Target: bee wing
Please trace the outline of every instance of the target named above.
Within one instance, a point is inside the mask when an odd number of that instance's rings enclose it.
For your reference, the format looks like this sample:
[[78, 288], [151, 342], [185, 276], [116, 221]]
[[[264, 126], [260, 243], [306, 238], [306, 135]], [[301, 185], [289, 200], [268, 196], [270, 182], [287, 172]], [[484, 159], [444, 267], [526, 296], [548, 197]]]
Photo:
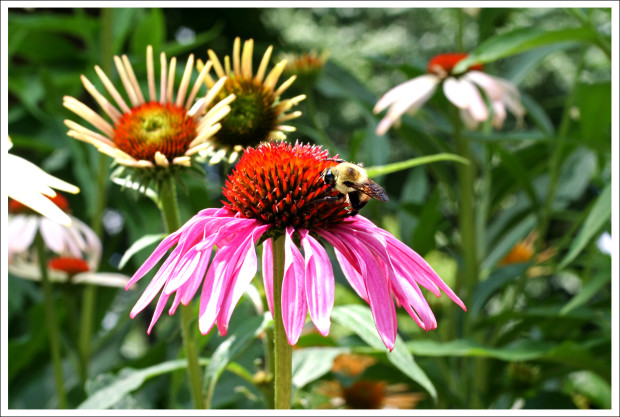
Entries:
[[351, 187], [356, 189], [362, 192], [370, 197], [383, 202], [387, 202], [389, 200], [387, 195], [384, 189], [379, 185], [375, 182], [368, 178], [366, 181], [360, 184], [352, 184]]

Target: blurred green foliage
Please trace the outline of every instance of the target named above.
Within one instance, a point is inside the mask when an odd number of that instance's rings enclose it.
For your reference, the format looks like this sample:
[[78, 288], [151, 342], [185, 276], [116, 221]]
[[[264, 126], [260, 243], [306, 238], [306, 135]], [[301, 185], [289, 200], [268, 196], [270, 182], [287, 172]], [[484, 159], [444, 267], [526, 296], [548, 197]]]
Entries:
[[[315, 388], [325, 381], [340, 378], [330, 365], [338, 353], [362, 353], [384, 365], [381, 374], [370, 368], [360, 376], [408, 384], [411, 391], [426, 393], [418, 408], [611, 408], [611, 258], [596, 243], [601, 233], [611, 231], [611, 9], [465, 9], [261, 8], [79, 9], [12, 9], [8, 9], [8, 130], [14, 144], [12, 152], [38, 164], [52, 174], [80, 186], [82, 193], [68, 198], [75, 216], [89, 223], [103, 222], [103, 271], [116, 271], [124, 252], [141, 237], [164, 232], [159, 211], [150, 199], [134, 195], [107, 181], [103, 212], [97, 212], [99, 155], [93, 147], [67, 137], [63, 119], [74, 116], [62, 107], [62, 96], [73, 96], [96, 108], [79, 81], [80, 73], [94, 80], [94, 64], [113, 76], [111, 55], [128, 54], [140, 79], [145, 78], [145, 45], [184, 61], [191, 52], [205, 61], [207, 48], [221, 55], [230, 54], [234, 37], [255, 40], [255, 59], [272, 43], [275, 54], [330, 50], [329, 60], [314, 85], [295, 83], [286, 94], [307, 94], [302, 117], [290, 123], [298, 128], [288, 139], [320, 144], [344, 158], [375, 166], [453, 150], [452, 130], [441, 94], [384, 136], [374, 134], [379, 117], [371, 112], [378, 98], [390, 88], [425, 71], [427, 60], [439, 52], [469, 51], [486, 60], [485, 71], [518, 84], [527, 112], [523, 127], [510, 117], [501, 130], [466, 131], [477, 168], [475, 190], [480, 276], [465, 314], [443, 298], [429, 300], [438, 318], [438, 330], [425, 334], [399, 309], [399, 339], [395, 352], [387, 354], [368, 319], [363, 301], [354, 296], [338, 267], [334, 323], [328, 339], [309, 332], [302, 337], [295, 352], [295, 407], [304, 408], [320, 404]], [[128, 313], [142, 291], [97, 287], [88, 378], [80, 381], [76, 345], [67, 326], [76, 317], [68, 317], [57, 291], [62, 333], [65, 383], [71, 408], [191, 408], [191, 400], [186, 381], [178, 317], [162, 317], [150, 336], [145, 335], [150, 317], [148, 310], [131, 321]], [[427, 258], [451, 287], [461, 261], [455, 162], [438, 162], [375, 178], [389, 192], [389, 204], [371, 201], [362, 213]], [[57, 408], [39, 284], [8, 276], [8, 408]], [[245, 338], [233, 349], [215, 331], [199, 338], [202, 365], [214, 392], [213, 408], [264, 408], [267, 404], [254, 377], [264, 364], [261, 338]], [[186, 175], [180, 190], [182, 222], [203, 208], [220, 206], [222, 184], [230, 166], [206, 167], [206, 178]], [[265, 322], [245, 297], [232, 315], [231, 332], [242, 326], [244, 334], [259, 334]], [[533, 230], [541, 234], [534, 256], [525, 263], [503, 266], [500, 261]], [[142, 248], [121, 267], [130, 276], [148, 256], [154, 244]], [[555, 256], [543, 262], [536, 257], [546, 248], [554, 248]], [[83, 288], [73, 292], [79, 303]], [[318, 345], [325, 354], [311, 354]]]

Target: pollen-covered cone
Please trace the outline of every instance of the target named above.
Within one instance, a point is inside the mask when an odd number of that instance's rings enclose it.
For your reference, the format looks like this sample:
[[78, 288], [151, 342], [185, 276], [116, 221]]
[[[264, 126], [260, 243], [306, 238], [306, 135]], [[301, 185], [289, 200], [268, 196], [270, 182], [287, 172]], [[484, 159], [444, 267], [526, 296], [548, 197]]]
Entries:
[[273, 315], [273, 238], [279, 236], [284, 240], [285, 254], [282, 290], [282, 318], [290, 345], [297, 343], [308, 314], [321, 335], [327, 335], [330, 327], [330, 316], [334, 301], [334, 278], [331, 261], [322, 242], [331, 244], [345, 276], [359, 296], [369, 303], [379, 335], [389, 350], [393, 348], [396, 335], [396, 313], [393, 297], [406, 309], [420, 327], [429, 330], [436, 327], [436, 320], [421, 291], [420, 285], [439, 297], [442, 290], [463, 309], [463, 303], [420, 256], [386, 231], [359, 215], [352, 216], [346, 199], [325, 198], [338, 196], [338, 192], [330, 188], [321, 177], [323, 170], [336, 164], [325, 151], [316, 146], [271, 142], [247, 149], [226, 182], [223, 192], [226, 200], [224, 208], [202, 210], [178, 230], [165, 238], [130, 281], [128, 288], [144, 276], [171, 248], [172, 251], [151, 281], [131, 313], [132, 318], [141, 311], [159, 294], [158, 301], [149, 331], [160, 316], [170, 296], [174, 294], [174, 300], [169, 311], [171, 315], [180, 303], [187, 305], [201, 287], [199, 321], [200, 330], [204, 335], [215, 325], [225, 335], [233, 309], [256, 274], [258, 263], [255, 246], [261, 240], [263, 246], [262, 273], [270, 310]]
[[[209, 60], [206, 65], [200, 60], [197, 61], [197, 69], [203, 70], [212, 66], [217, 78], [227, 77], [220, 96], [233, 93], [237, 99], [230, 104], [231, 112], [221, 123], [222, 127], [210, 140], [210, 147], [201, 153], [212, 163], [217, 163], [224, 157], [231, 163], [235, 160], [243, 149], [249, 146], [255, 146], [264, 141], [286, 139], [286, 132], [292, 132], [296, 128], [285, 123], [302, 115], [300, 111], [288, 112], [294, 106], [306, 98], [304, 94], [289, 98], [281, 97], [295, 80], [297, 76], [291, 76], [278, 86], [278, 81], [287, 63], [287, 60], [281, 60], [267, 73], [273, 47], [269, 46], [265, 52], [256, 71], [253, 71], [253, 55], [254, 43], [252, 39], [245, 41], [241, 49], [241, 38], [236, 38], [233, 45], [232, 66], [229, 56], [225, 56], [223, 66], [214, 51], [208, 50]], [[207, 86], [212, 87], [216, 82], [207, 74], [204, 79]]]
[[115, 65], [125, 90], [125, 99], [98, 65], [95, 70], [108, 95], [116, 105], [111, 102], [82, 74], [81, 79], [85, 88], [100, 107], [107, 119], [73, 97], [65, 96], [63, 102], [64, 106], [85, 120], [97, 130], [92, 130], [70, 120], [64, 120], [69, 129], [68, 136], [92, 144], [100, 151], [112, 157], [119, 164], [136, 168], [167, 168], [171, 166], [190, 166], [192, 156], [206, 148], [209, 138], [220, 129], [220, 121], [230, 110], [229, 103], [235, 99], [233, 95], [217, 98], [226, 79], [219, 79], [203, 96], [196, 100], [208, 71], [208, 65], [197, 77], [190, 91], [189, 87], [194, 69], [194, 57], [190, 54], [179, 87], [175, 95], [176, 57], [168, 61], [164, 53], [160, 54], [160, 70], [159, 93], [157, 91], [152, 47], [148, 45], [146, 53], [148, 95], [144, 95], [127, 56], [114, 57]]

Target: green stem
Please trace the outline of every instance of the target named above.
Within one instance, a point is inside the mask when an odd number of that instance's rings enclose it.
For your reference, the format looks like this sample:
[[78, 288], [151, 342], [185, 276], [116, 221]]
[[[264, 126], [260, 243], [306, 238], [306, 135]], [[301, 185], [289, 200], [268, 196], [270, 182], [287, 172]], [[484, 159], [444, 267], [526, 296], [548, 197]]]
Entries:
[[268, 408], [271, 409], [275, 408], [275, 400], [274, 395], [275, 395], [273, 379], [274, 380], [275, 365], [274, 362], [275, 357], [274, 346], [274, 329], [270, 327], [266, 329], [264, 342], [266, 354], [265, 355], [265, 370], [268, 382], [265, 386], [263, 390], [265, 394]]
[[44, 296], [45, 318], [49, 339], [55, 383], [56, 392], [59, 408], [66, 409], [67, 405], [62, 368], [60, 345], [60, 339], [55, 308], [53, 299], [52, 288], [48, 275], [47, 264], [47, 259], [45, 251], [45, 246], [42, 238], [40, 232], [36, 232], [35, 243], [37, 250], [39, 267]]
[[[78, 351], [80, 360], [81, 374], [83, 383], [87, 380], [91, 349], [91, 339], [93, 326], [97, 287], [90, 284], [83, 287], [82, 304], [80, 327], [78, 339]], [[97, 175], [95, 181], [95, 187], [96, 191], [95, 196], [94, 211], [91, 223], [91, 227], [97, 236], [102, 237], [102, 226], [103, 212], [106, 206], [107, 199], [108, 175], [108, 156], [98, 152], [98, 158]], [[113, 22], [112, 9], [104, 7], [101, 11], [101, 66], [104, 72], [110, 74], [112, 67], [112, 38]]]
[[282, 284], [284, 276], [285, 239], [284, 234], [274, 239], [273, 246], [273, 289], [274, 317], [274, 395], [275, 409], [291, 409], [291, 403], [292, 354], [292, 347], [288, 343], [283, 323], [282, 314], [281, 298]]
[[475, 164], [472, 157], [469, 141], [461, 133], [461, 124], [457, 109], [455, 108], [453, 120], [454, 126], [454, 137], [457, 154], [464, 159], [469, 161], [469, 164], [458, 164], [458, 171], [459, 195], [459, 225], [461, 237], [461, 244], [464, 262], [463, 271], [460, 275], [460, 281], [457, 286], [465, 295], [467, 304], [471, 304], [471, 293], [478, 279], [478, 267], [476, 234], [474, 204], [474, 196], [473, 187], [475, 176]]
[[[453, 115], [454, 137], [457, 154], [471, 162], [467, 165], [458, 164], [459, 201], [459, 226], [461, 237], [461, 245], [463, 257], [463, 268], [458, 277], [457, 288], [464, 294], [465, 304], [471, 306], [473, 290], [478, 280], [478, 257], [477, 252], [478, 244], [476, 234], [475, 196], [473, 188], [476, 172], [475, 164], [472, 156], [469, 142], [461, 133], [461, 122], [458, 109], [454, 108]], [[483, 408], [481, 394], [485, 392], [486, 386], [486, 364], [483, 358], [474, 360], [472, 371], [468, 385], [469, 391], [468, 397], [473, 408]], [[473, 331], [473, 324], [467, 316], [465, 330], [465, 336], [471, 339]]]
[[555, 200], [561, 165], [561, 161], [571, 120], [571, 110], [576, 100], [576, 91], [580, 76], [584, 66], [585, 47], [581, 54], [577, 66], [575, 79], [573, 87], [566, 101], [561, 121], [556, 136], [555, 141], [551, 144], [553, 152], [551, 156], [548, 189], [539, 228], [539, 238], [536, 245], [537, 252], [542, 248], [542, 243], [545, 239], [551, 218], [552, 205]]
[[[185, 352], [188, 363], [188, 373], [192, 397], [195, 409], [201, 409], [205, 408], [205, 400], [202, 393], [202, 380], [200, 368], [197, 344], [192, 332], [193, 311], [190, 304], [187, 306], [181, 305], [181, 319], [182, 335]], [[160, 208], [167, 232], [171, 233], [177, 230], [180, 226], [180, 221], [177, 197], [175, 184], [173, 176], [167, 176], [167, 178], [163, 181], [159, 190], [159, 196]]]

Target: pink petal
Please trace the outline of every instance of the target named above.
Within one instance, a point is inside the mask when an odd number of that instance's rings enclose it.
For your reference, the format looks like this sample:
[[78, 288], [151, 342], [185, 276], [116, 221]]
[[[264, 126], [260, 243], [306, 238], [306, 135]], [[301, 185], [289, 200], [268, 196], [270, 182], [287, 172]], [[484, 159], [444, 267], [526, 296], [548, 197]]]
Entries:
[[163, 311], [167, 302], [169, 298], [169, 296], [163, 293], [162, 293], [160, 297], [156, 306], [155, 311], [154, 313], [147, 332], [150, 335], [152, 329], [155, 324]]
[[390, 351], [393, 349], [397, 331], [396, 314], [395, 308], [388, 283], [387, 276], [389, 274], [387, 265], [381, 261], [379, 257], [366, 246], [366, 242], [359, 240], [346, 238], [353, 251], [359, 252], [366, 265], [367, 273], [364, 277], [367, 291], [369, 296], [369, 302], [377, 330], [384, 344]]
[[299, 231], [305, 255], [305, 289], [308, 308], [312, 320], [319, 333], [324, 336], [328, 335], [330, 327], [330, 317], [334, 302], [334, 297], [335, 285], [333, 272], [330, 260], [328, 254], [318, 241], [308, 234], [307, 230], [301, 229]]
[[139, 299], [134, 306], [130, 313], [130, 317], [133, 318], [147, 306], [157, 295], [171, 275], [174, 273], [174, 268], [178, 259], [176, 256], [171, 255], [162, 266], [158, 272], [153, 278]]
[[164, 239], [157, 247], [149, 257], [143, 264], [134, 274], [127, 284], [125, 288], [127, 290], [135, 283], [141, 279], [148, 271], [152, 269], [167, 252], [170, 248], [176, 244], [178, 240], [178, 235], [172, 234]]
[[292, 239], [293, 227], [287, 226], [285, 236], [285, 255], [284, 276], [282, 286], [282, 296], [281, 300], [283, 324], [287, 335], [288, 343], [293, 346], [298, 340], [304, 327], [307, 311], [304, 283], [305, 279], [304, 274], [304, 259], [299, 250], [295, 245]]
[[211, 266], [208, 271], [203, 286], [201, 296], [199, 318], [199, 327], [202, 334], [207, 334], [214, 324], [220, 311], [225, 294], [235, 271], [237, 263], [243, 252], [243, 243], [250, 238], [252, 231], [245, 228], [236, 234], [229, 244], [219, 249], [216, 253]]
[[363, 277], [366, 273], [365, 269], [365, 265], [357, 253], [352, 252], [340, 239], [327, 230], [318, 230], [319, 235], [326, 239], [334, 248], [337, 259], [346, 278], [351, 286], [359, 296], [367, 302], [369, 301]]
[[272, 242], [271, 237], [263, 242], [262, 269], [263, 280], [265, 292], [269, 309], [273, 317], [274, 316], [273, 303], [273, 265]]
[[257, 226], [244, 244], [245, 248], [236, 269], [232, 279], [230, 280], [226, 295], [217, 320], [218, 328], [221, 334], [225, 335], [227, 332], [228, 324], [234, 309], [250, 283], [255, 276], [257, 271], [257, 261], [255, 245], [262, 235], [270, 226], [269, 225]]

